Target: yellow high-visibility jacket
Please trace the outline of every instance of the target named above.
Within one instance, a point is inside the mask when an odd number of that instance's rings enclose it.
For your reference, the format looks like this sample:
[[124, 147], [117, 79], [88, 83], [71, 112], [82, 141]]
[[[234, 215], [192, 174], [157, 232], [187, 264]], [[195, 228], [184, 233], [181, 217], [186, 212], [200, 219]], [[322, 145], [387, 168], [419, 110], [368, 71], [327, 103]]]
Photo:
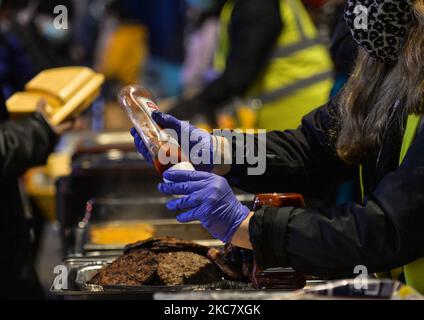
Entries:
[[[283, 28], [270, 61], [266, 68], [251, 87], [245, 97], [251, 99], [258, 99], [262, 105], [258, 112], [257, 127], [270, 130], [277, 130], [294, 129], [298, 127], [303, 116], [315, 108], [324, 104], [328, 100], [333, 83], [332, 64], [328, 51], [319, 41], [317, 30], [300, 0], [280, 0], [280, 8], [283, 24]], [[222, 72], [225, 68], [230, 45], [228, 30], [234, 5], [233, 1], [229, 0], [222, 9], [220, 18], [221, 28], [218, 49], [216, 53], [214, 65], [217, 72]]]

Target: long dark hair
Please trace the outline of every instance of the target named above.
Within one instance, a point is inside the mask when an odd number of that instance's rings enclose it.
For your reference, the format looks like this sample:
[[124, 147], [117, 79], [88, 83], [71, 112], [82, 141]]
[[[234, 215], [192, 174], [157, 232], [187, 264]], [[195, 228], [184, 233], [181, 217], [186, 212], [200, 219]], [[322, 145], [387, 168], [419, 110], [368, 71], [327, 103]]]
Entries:
[[390, 116], [390, 111], [398, 99], [403, 99], [403, 106], [408, 114], [423, 112], [424, 82], [424, 0], [417, 0], [414, 4], [414, 18], [409, 29], [407, 37], [398, 62], [392, 66], [381, 63], [369, 56], [365, 51], [361, 49], [353, 73], [345, 87], [341, 97], [341, 107], [340, 111], [341, 125], [337, 143], [337, 152], [339, 157], [346, 162], [352, 164], [357, 164], [366, 152], [377, 149], [381, 144], [381, 138]]

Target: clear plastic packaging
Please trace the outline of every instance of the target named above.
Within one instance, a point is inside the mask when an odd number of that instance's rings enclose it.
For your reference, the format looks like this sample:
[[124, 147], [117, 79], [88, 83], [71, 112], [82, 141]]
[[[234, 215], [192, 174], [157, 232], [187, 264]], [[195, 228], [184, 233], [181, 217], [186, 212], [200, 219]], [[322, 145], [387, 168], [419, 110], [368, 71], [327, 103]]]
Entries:
[[193, 166], [189, 161], [188, 157], [181, 151], [181, 147], [175, 139], [164, 131], [152, 118], [152, 112], [158, 109], [155, 97], [148, 89], [138, 85], [130, 85], [121, 89], [118, 95], [118, 100], [121, 106], [127, 114], [149, 151], [155, 168], [161, 174], [168, 169], [177, 170], [195, 170]]

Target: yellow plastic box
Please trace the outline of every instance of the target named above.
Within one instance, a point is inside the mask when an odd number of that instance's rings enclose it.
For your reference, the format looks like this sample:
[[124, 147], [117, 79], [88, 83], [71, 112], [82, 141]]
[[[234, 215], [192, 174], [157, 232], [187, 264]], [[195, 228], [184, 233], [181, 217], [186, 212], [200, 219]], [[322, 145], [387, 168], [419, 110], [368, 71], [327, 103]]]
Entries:
[[14, 118], [24, 116], [36, 111], [37, 105], [42, 98], [47, 101], [46, 111], [52, 124], [56, 125], [73, 116], [76, 116], [90, 106], [100, 93], [101, 87], [104, 81], [104, 76], [86, 67], [62, 67], [43, 71], [25, 85], [25, 92], [18, 92], [8, 99], [6, 103], [9, 112]]

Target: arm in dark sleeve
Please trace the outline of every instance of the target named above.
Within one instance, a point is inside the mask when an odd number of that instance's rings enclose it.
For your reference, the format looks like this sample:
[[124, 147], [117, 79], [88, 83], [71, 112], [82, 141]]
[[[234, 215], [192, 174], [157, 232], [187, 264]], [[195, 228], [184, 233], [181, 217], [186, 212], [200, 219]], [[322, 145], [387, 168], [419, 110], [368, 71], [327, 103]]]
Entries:
[[223, 73], [214, 81], [207, 86], [199, 95], [188, 101], [181, 101], [171, 113], [180, 118], [187, 118], [187, 115], [192, 115], [196, 113], [212, 113], [216, 107], [224, 103], [231, 98], [245, 93], [258, 77], [261, 72], [268, 62], [271, 54], [282, 28], [282, 23], [280, 13], [279, 0], [237, 0], [235, 4], [229, 28], [230, 45], [230, 49], [226, 64], [226, 68]]
[[366, 200], [364, 206], [349, 203], [329, 208], [314, 209], [284, 208], [265, 208], [256, 212], [250, 223], [250, 237], [259, 263], [261, 267], [284, 266], [291, 266], [298, 270], [311, 274], [322, 275], [351, 275], [355, 266], [364, 264], [370, 272], [382, 272], [402, 266], [424, 256], [424, 234], [421, 229], [424, 224], [424, 197], [422, 193], [424, 181], [424, 134], [420, 134], [407, 155], [403, 164], [395, 171], [387, 175]]
[[53, 149], [57, 139], [56, 135], [41, 115], [36, 113], [25, 119], [14, 121], [10, 120], [0, 124], [0, 179], [16, 179], [29, 168], [34, 166], [43, 164], [46, 160], [49, 154]]
[[[263, 151], [258, 150], [259, 138], [255, 143], [255, 150], [245, 141], [245, 152], [265, 156], [266, 170], [262, 175], [249, 175], [248, 169], [252, 167], [246, 159], [243, 164], [233, 164], [227, 178], [231, 184], [251, 193], [274, 192], [298, 192], [306, 195], [318, 197], [325, 194], [327, 185], [330, 188], [332, 182], [336, 184], [350, 178], [355, 174], [354, 170], [339, 159], [336, 153], [335, 143], [336, 139], [338, 122], [337, 102], [335, 98], [325, 106], [315, 110], [303, 118], [301, 126], [296, 130], [270, 132], [266, 134], [266, 146]], [[243, 149], [238, 145], [237, 139], [233, 139], [233, 163], [236, 163], [236, 150]]]

